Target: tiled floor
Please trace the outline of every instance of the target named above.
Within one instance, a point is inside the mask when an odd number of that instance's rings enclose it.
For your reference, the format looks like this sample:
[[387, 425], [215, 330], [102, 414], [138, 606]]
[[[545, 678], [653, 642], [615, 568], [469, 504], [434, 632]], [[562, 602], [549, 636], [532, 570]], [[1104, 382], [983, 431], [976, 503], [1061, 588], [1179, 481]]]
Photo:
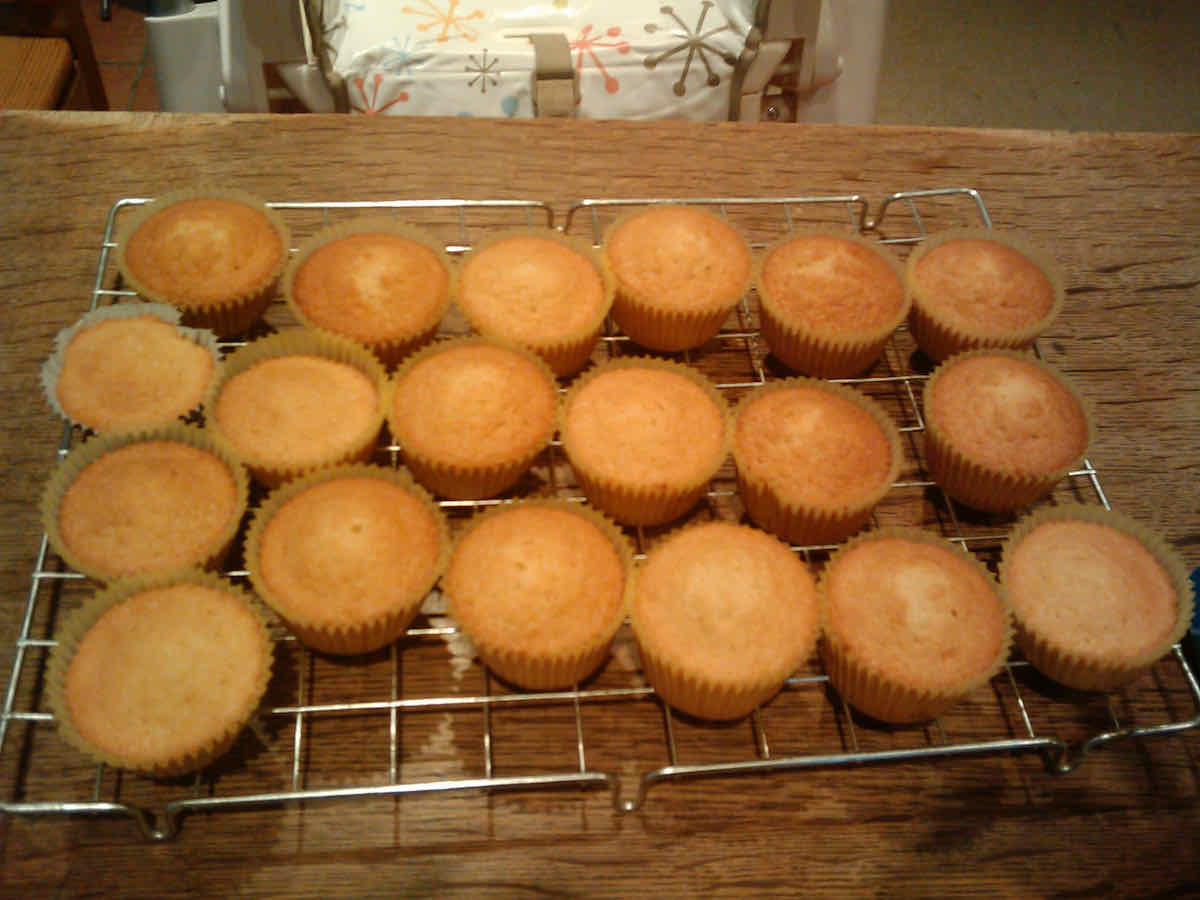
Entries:
[[[1200, 131], [1200, 104], [1195, 101], [1200, 77], [1200, 5], [1191, 0], [1063, 0], [1035, 5], [1025, 0], [890, 0], [876, 120], [896, 124], [1103, 130]], [[146, 60], [144, 22], [146, 0], [113, 0], [111, 22], [99, 21], [100, 0], [82, 0], [112, 110], [155, 110], [159, 107], [153, 72]]]
[[145, 31], [144, 24], [145, 2], [112, 2], [110, 21], [102, 21], [100, 17], [100, 0], [81, 0], [84, 16], [101, 72], [101, 76], [111, 110], [155, 111], [159, 109], [159, 101], [152, 70], [146, 62]]

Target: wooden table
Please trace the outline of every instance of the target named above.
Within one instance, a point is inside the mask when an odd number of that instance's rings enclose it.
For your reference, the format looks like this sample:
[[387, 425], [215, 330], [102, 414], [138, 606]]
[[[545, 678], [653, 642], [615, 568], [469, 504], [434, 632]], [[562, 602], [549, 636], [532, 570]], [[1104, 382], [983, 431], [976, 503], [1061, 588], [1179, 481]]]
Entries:
[[[907, 128], [504, 121], [17, 113], [1, 117], [0, 387], [6, 400], [0, 442], [4, 488], [0, 501], [0, 663], [6, 680], [38, 546], [37, 501], [62, 430], [39, 396], [38, 371], [56, 332], [87, 308], [106, 214], [117, 198], [151, 196], [192, 181], [237, 185], [271, 200], [303, 201], [456, 198], [545, 200], [558, 216], [580, 198], [862, 194], [872, 210], [892, 191], [959, 186], [978, 188], [996, 225], [1020, 227], [1051, 248], [1067, 272], [1067, 309], [1040, 345], [1043, 356], [1069, 374], [1096, 406], [1100, 433], [1089, 454], [1113, 506], [1161, 531], [1192, 566], [1200, 561], [1200, 250], [1200, 137], [1183, 135], [1085, 134]], [[100, 892], [155, 896], [190, 890], [218, 894], [653, 894], [828, 894], [1135, 895], [1200, 891], [1200, 736], [1194, 730], [1180, 736], [1113, 743], [1068, 776], [1050, 775], [1040, 754], [998, 754], [669, 783], [653, 787], [641, 812], [617, 815], [606, 790], [459, 792], [190, 815], [174, 841], [146, 844], [127, 819], [6, 816], [1, 822], [3, 894], [14, 896]], [[51, 734], [36, 741], [37, 763], [5, 747], [0, 785], [8, 802], [20, 764], [76, 769], [79, 761]], [[623, 725], [602, 713], [600, 756], [619, 769]], [[516, 756], [540, 749], [536, 714], [514, 724]], [[356, 761], [352, 728], [327, 736], [350, 775]], [[1188, 714], [1187, 697], [1170, 689], [1167, 714]], [[719, 742], [745, 726], [717, 731]]]

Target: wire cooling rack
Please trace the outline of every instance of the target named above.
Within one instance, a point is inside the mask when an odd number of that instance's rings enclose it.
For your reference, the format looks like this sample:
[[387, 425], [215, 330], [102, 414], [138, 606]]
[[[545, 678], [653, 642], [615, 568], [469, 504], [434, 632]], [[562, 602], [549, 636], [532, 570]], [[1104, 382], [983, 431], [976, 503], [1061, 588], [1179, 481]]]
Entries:
[[[60, 742], [45, 703], [42, 680], [57, 621], [94, 589], [53, 554], [43, 536], [36, 556], [0, 720], [0, 812], [17, 815], [126, 816], [151, 840], [174, 837], [187, 813], [424, 793], [575, 788], [607, 790], [618, 814], [638, 811], [659, 782], [991, 754], [1039, 753], [1050, 773], [1067, 774], [1108, 743], [1179, 733], [1200, 726], [1200, 687], [1180, 645], [1137, 682], [1112, 695], [1079, 694], [1050, 684], [1015, 656], [992, 681], [930, 724], [894, 728], [862, 717], [836, 696], [815, 654], [773, 700], [733, 726], [699, 722], [666, 706], [642, 679], [628, 625], [619, 632], [608, 664], [587, 683], [559, 692], [521, 692], [498, 681], [478, 661], [435, 590], [406, 636], [385, 650], [347, 662], [309, 652], [275, 622], [276, 670], [262, 713], [226, 757], [190, 779], [164, 782], [90, 764]], [[589, 199], [571, 205], [559, 223], [551, 206], [541, 202], [456, 200], [274, 203], [298, 240], [322, 226], [363, 213], [387, 211], [436, 233], [453, 255], [469, 249], [490, 231], [518, 225], [547, 225], [600, 242], [606, 225], [629, 208], [666, 201], [715, 207], [759, 247], [797, 227], [838, 226], [874, 236], [901, 255], [930, 232], [959, 225], [992, 225], [982, 195], [969, 187], [892, 193], [873, 207], [860, 195], [773, 197]], [[931, 367], [902, 326], [868, 375], [846, 381], [887, 408], [904, 437], [905, 459], [899, 478], [873, 515], [873, 526], [916, 525], [940, 533], [994, 567], [1012, 519], [975, 513], [947, 500], [928, 476], [922, 457], [921, 387]], [[707, 373], [731, 401], [760, 383], [790, 375], [770, 355], [759, 334], [756, 297], [749, 295], [709, 345], [677, 356]], [[481, 507], [523, 496], [553, 494], [586, 503], [557, 441], [552, 443], [513, 492], [494, 501], [442, 503], [456, 529]], [[91, 297], [92, 307], [133, 298], [121, 285], [109, 259], [123, 218], [145, 198], [114, 203], [105, 225]], [[743, 517], [733, 472], [728, 462], [691, 519]], [[1086, 459], [1045, 502], [1075, 501], [1109, 506], [1096, 470]], [[610, 326], [597, 347], [596, 359], [641, 352]], [[295, 325], [283, 303], [274, 305], [260, 331]], [[816, 572], [833, 547], [794, 547]], [[667, 528], [629, 530], [640, 554]], [[399, 447], [382, 444], [377, 462], [399, 465]], [[57, 452], [63, 456], [81, 436], [67, 428]], [[442, 327], [449, 334], [468, 330], [452, 312]], [[237, 582], [247, 578], [236, 559], [225, 574]]]

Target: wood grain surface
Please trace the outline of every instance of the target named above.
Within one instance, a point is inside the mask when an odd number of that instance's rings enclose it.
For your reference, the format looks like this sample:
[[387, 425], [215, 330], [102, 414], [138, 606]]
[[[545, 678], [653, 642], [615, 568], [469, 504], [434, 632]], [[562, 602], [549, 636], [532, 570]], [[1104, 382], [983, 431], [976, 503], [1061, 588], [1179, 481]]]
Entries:
[[[1066, 271], [1067, 307], [1038, 346], [1095, 404], [1099, 435], [1089, 454], [1113, 506], [1159, 530], [1192, 567], [1200, 562], [1200, 136], [1096, 134], [836, 126], [212, 116], [100, 113], [0, 114], [0, 354], [2, 495], [0, 499], [0, 672], [7, 678], [40, 540], [37, 505], [62, 430], [39, 393], [39, 371], [57, 332], [88, 308], [106, 216], [114, 202], [200, 182], [237, 186], [274, 201], [506, 199], [545, 200], [561, 224], [571, 203], [584, 198], [761, 197], [861, 194], [872, 211], [893, 191], [965, 186], [979, 189], [996, 226], [1019, 228], [1052, 250]], [[654, 786], [641, 811], [618, 816], [607, 790], [460, 792], [188, 814], [175, 840], [148, 844], [125, 818], [0, 816], [0, 892], [8, 896], [116, 894], [561, 896], [592, 895], [1176, 896], [1200, 893], [1200, 730], [1182, 735], [1113, 743], [1068, 775], [1051, 775], [1039, 754], [1007, 754], [681, 781]], [[283, 650], [278, 704], [294, 703], [296, 683], [307, 683], [314, 703], [351, 698], [364, 679], [470, 694], [477, 683], [439, 685], [421, 660], [445, 651], [433, 636], [351, 665]], [[89, 769], [44, 726], [15, 725], [0, 757], [0, 799], [11, 802], [87, 794]], [[617, 773], [625, 797], [637, 788], [638, 760], [661, 757], [662, 716], [653, 700], [585, 708], [591, 766]], [[310, 723], [305, 785], [335, 788], [382, 777], [364, 747], [387, 743], [387, 722], [346, 717]], [[479, 714], [453, 718], [442, 709], [403, 727], [400, 765], [428, 777], [482, 774]], [[521, 775], [548, 752], [574, 765], [570, 715], [556, 706], [494, 711], [496, 772]], [[806, 753], [819, 737], [845, 741], [844, 724], [824, 697], [796, 689], [765, 709], [775, 754]], [[248, 737], [216, 779], [222, 787], [286, 789], [291, 772], [274, 756], [289, 741], [285, 716], [274, 733]], [[1191, 715], [1186, 686], [1164, 668], [1114, 699], [1122, 723]], [[1056, 695], [1052, 688], [1020, 673], [1048, 732], [1087, 735], [1108, 721], [1104, 702]], [[748, 724], [716, 729], [679, 721], [680, 756], [706, 761], [744, 753]], [[996, 734], [1020, 734], [1007, 697], [980, 696], [958, 708], [932, 740], [956, 740], [992, 715]], [[855, 735], [869, 750], [907, 746], [909, 732], [867, 727]], [[55, 603], [69, 604], [84, 588], [68, 581], [34, 624], [34, 635], [52, 635]], [[933, 227], [974, 213], [934, 204], [925, 225]], [[901, 236], [911, 219], [894, 208], [879, 228], [885, 236]], [[597, 684], [626, 683], [630, 674], [613, 665]], [[130, 800], [149, 790], [130, 779], [118, 788]], [[21, 700], [39, 690], [32, 677], [20, 685]], [[779, 225], [755, 216], [764, 233]]]

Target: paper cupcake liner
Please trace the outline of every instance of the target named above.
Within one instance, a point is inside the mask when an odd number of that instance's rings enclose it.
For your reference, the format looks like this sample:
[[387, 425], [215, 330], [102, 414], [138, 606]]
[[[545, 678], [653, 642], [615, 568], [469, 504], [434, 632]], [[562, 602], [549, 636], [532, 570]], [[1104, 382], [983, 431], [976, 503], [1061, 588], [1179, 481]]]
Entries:
[[[405, 463], [417, 481], [439, 496], [455, 499], [484, 499], [502, 493], [518, 481], [549, 443], [557, 426], [557, 384], [553, 370], [540, 356], [513, 343], [495, 338], [478, 336], [439, 340], [408, 357], [388, 382], [384, 392], [384, 408], [390, 433], [395, 441], [400, 444]], [[405, 427], [396, 418], [395, 398], [398, 387], [408, 372], [420, 363], [440, 353], [457, 348], [477, 345], [498, 347], [516, 354], [530, 362], [544, 376], [549, 390], [554, 392], [556, 412], [544, 433], [531, 439], [527, 448], [508, 459], [472, 465], [441, 460], [419, 452], [404, 440]]]
[[573, 342], [567, 341], [551, 346], [528, 344], [529, 348], [543, 359], [557, 377], [570, 377], [581, 371], [589, 362], [603, 330], [598, 328], [583, 339]]
[[[427, 230], [381, 215], [369, 215], [326, 227], [315, 233], [301, 244], [283, 276], [282, 292], [289, 308], [300, 323], [316, 330], [337, 334], [369, 348], [386, 368], [394, 367], [410, 353], [432, 340], [448, 310], [455, 287], [456, 269], [444, 246]], [[448, 277], [446, 295], [438, 300], [434, 308], [415, 328], [402, 332], [369, 336], [344, 328], [313, 321], [294, 293], [294, 281], [301, 267], [319, 249], [350, 236], [365, 233], [385, 233], [415, 242], [435, 252]]]
[[[251, 583], [259, 597], [278, 615], [292, 633], [306, 646], [317, 651], [335, 655], [358, 655], [371, 652], [389, 644], [403, 635], [420, 610], [422, 603], [445, 569], [452, 548], [446, 517], [430, 496], [406, 471], [365, 464], [348, 464], [318, 470], [289, 482], [271, 492], [251, 517], [244, 542], [244, 556]], [[263, 533], [272, 518], [287, 502], [314, 487], [334, 480], [358, 477], [379, 479], [399, 486], [421, 501], [436, 524], [440, 535], [440, 553], [423, 586], [394, 608], [363, 621], [353, 623], [304, 615], [271, 589], [262, 576], [260, 561]]]
[[[607, 658], [613, 639], [625, 618], [628, 606], [634, 551], [629, 539], [614, 522], [597, 510], [580, 504], [558, 499], [530, 499], [493, 507], [475, 518], [455, 542], [455, 549], [481, 524], [519, 508], [538, 507], [558, 510], [578, 516], [596, 527], [614, 545], [625, 575], [624, 593], [619, 609], [602, 633], [567, 652], [551, 653], [530, 644], [519, 646], [503, 645], [462, 626], [475, 647], [481, 661], [502, 679], [524, 689], [535, 690], [567, 689], [584, 680], [601, 666]], [[454, 598], [452, 585], [444, 583], [443, 588], [454, 616]]]
[[615, 485], [601, 478], [594, 478], [576, 468], [576, 474], [581, 487], [590, 502], [613, 517], [616, 521], [633, 526], [652, 526], [667, 523], [679, 518], [698, 504], [707, 493], [708, 482], [682, 490], [636, 490]]
[[666, 658], [658, 654], [654, 650], [639, 643], [639, 651], [644, 675], [655, 691], [669, 706], [697, 718], [718, 721], [728, 721], [742, 718], [774, 697], [782, 689], [783, 680], [773, 680], [752, 686], [736, 686], [724, 685], [680, 671]]
[[[184, 325], [210, 329], [222, 338], [244, 333], [261, 317], [277, 293], [281, 277], [287, 264], [290, 245], [290, 232], [281, 216], [257, 197], [239, 190], [221, 187], [197, 186], [167, 193], [141, 207], [130, 216], [120, 231], [114, 251], [114, 262], [129, 286], [149, 302], [169, 304], [182, 310]], [[236, 292], [215, 302], [200, 303], [180, 299], [151, 289], [131, 272], [125, 257], [125, 248], [132, 234], [154, 214], [175, 203], [196, 198], [214, 198], [230, 200], [252, 207], [264, 214], [279, 237], [282, 251], [278, 265], [263, 280], [240, 293]]]
[[[795, 545], [818, 545], [836, 542], [854, 533], [867, 523], [873, 511], [892, 487], [898, 476], [903, 455], [898, 428], [879, 404], [849, 386], [806, 377], [796, 377], [762, 385], [742, 397], [733, 414], [733, 453], [740, 495], [749, 517], [759, 527]], [[847, 401], [866, 412], [882, 432], [889, 446], [891, 458], [888, 472], [876, 488], [853, 503], [842, 503], [832, 506], [803, 503], [782, 496], [771, 480], [760, 473], [752, 472], [737, 444], [737, 419], [754, 400], [769, 392], [798, 386], [817, 388]]]
[[216, 406], [222, 389], [229, 380], [265, 360], [291, 356], [313, 356], [352, 366], [364, 374], [376, 387], [378, 406], [375, 416], [356, 434], [342, 435], [343, 442], [317, 461], [297, 462], [269, 458], [252, 448], [239, 446], [226, 439], [246, 465], [255, 480], [267, 487], [273, 487], [316, 468], [370, 459], [377, 448], [384, 421], [383, 396], [386, 374], [382, 365], [370, 351], [349, 339], [315, 329], [297, 328], [282, 331], [246, 344], [227, 357], [218, 371], [205, 402], [208, 426], [224, 438], [216, 412]]
[[[150, 315], [176, 327], [180, 336], [204, 348], [212, 357], [215, 371], [221, 360], [220, 350], [214, 333], [206, 329], [191, 328], [180, 325], [182, 311], [165, 303], [134, 303], [120, 303], [95, 309], [86, 314], [72, 325], [62, 330], [56, 335], [54, 352], [44, 363], [40, 373], [40, 382], [46, 402], [58, 416], [72, 425], [99, 431], [117, 429], [96, 429], [93, 424], [73, 419], [62, 407], [58, 397], [58, 383], [62, 373], [67, 348], [77, 334], [104, 321]], [[182, 418], [199, 409], [202, 404], [202, 398], [195, 405], [180, 412], [178, 418]], [[143, 427], [154, 423], [141, 423]]]
[[[728, 296], [714, 297], [687, 310], [664, 310], [658, 299], [624, 282], [614, 274], [616, 288], [611, 316], [622, 332], [638, 344], [648, 349], [663, 352], [676, 352], [701, 346], [717, 334], [728, 316], [750, 289], [753, 271], [752, 259], [744, 281], [736, 292]], [[676, 204], [659, 204], [654, 206], [631, 211], [619, 217], [605, 231], [603, 240], [606, 256], [613, 235], [629, 221], [650, 210], [672, 207], [690, 209], [705, 214], [731, 228], [737, 234], [749, 257], [750, 248], [744, 237], [730, 223], [698, 207], [680, 207]]]
[[[949, 497], [972, 508], [993, 513], [1009, 512], [1029, 505], [1045, 497], [1084, 457], [1095, 436], [1094, 414], [1091, 406], [1063, 373], [1029, 354], [1019, 351], [994, 348], [958, 354], [942, 363], [925, 383], [921, 405], [925, 411], [925, 448], [926, 464], [932, 478]], [[967, 359], [979, 356], [1002, 356], [1023, 361], [1046, 372], [1071, 394], [1085, 418], [1087, 433], [1084, 449], [1067, 464], [1050, 471], [1024, 473], [1016, 467], [1020, 460], [1014, 460], [1011, 468], [1003, 468], [974, 461], [954, 445], [935, 419], [928, 414], [932, 391], [938, 379], [949, 367]]]
[[[184, 569], [172, 573], [123, 579], [112, 583], [106, 590], [94, 595], [80, 608], [68, 615], [58, 629], [56, 645], [50, 655], [46, 670], [46, 690], [48, 707], [57, 723], [59, 733], [66, 742], [91, 759], [115, 768], [137, 771], [155, 778], [172, 778], [202, 769], [228, 751], [244, 727], [251, 721], [265, 694], [272, 673], [273, 649], [266, 614], [248, 592], [213, 574], [191, 569]], [[180, 756], [165, 757], [151, 763], [125, 758], [86, 739], [75, 726], [65, 695], [66, 678], [74, 656], [87, 631], [110, 609], [145, 591], [183, 584], [193, 584], [211, 588], [241, 600], [257, 621], [261, 631], [263, 665], [253, 690], [245, 697], [239, 711], [223, 729], [215, 730], [211, 737]]]
[[803, 334], [779, 319], [764, 304], [762, 308], [761, 333], [773, 355], [791, 369], [809, 376], [823, 378], [850, 378], [866, 372], [882, 356], [891, 332], [881, 339], [869, 343], [828, 340]]
[[[741, 680], [736, 683], [716, 679], [703, 670], [703, 660], [699, 666], [684, 667], [663, 653], [649, 640], [640, 624], [637, 603], [637, 585], [641, 570], [639, 566], [635, 571], [631, 584], [630, 616], [644, 675], [662, 699], [672, 707], [697, 718], [721, 721], [741, 718], [776, 695], [792, 672], [755, 674], [743, 669]], [[796, 647], [797, 667], [810, 656], [820, 637], [820, 621], [806, 645]], [[683, 525], [656, 541], [656, 545], [667, 542], [690, 530], [710, 524], [701, 522]], [[750, 526], [740, 525], [741, 530], [754, 531]]]
[[78, 446], [59, 462], [47, 483], [40, 500], [40, 515], [44, 531], [52, 548], [72, 568], [100, 582], [105, 582], [135, 574], [110, 571], [82, 559], [65, 541], [59, 529], [59, 508], [66, 493], [77, 477], [90, 465], [106, 454], [130, 445], [154, 441], [176, 442], [207, 451], [226, 465], [234, 478], [236, 489], [235, 507], [227, 525], [197, 558], [180, 558], [167, 568], [181, 568], [192, 566], [215, 569], [220, 567], [232, 544], [248, 502], [249, 480], [245, 469], [235, 452], [216, 435], [205, 429], [180, 423], [169, 423], [145, 429], [97, 436]]
[[911, 301], [906, 291], [900, 306], [893, 315], [873, 328], [854, 330], [819, 329], [794, 320], [763, 285], [763, 268], [772, 251], [796, 239], [811, 236], [828, 236], [850, 241], [865, 247], [887, 262], [902, 285], [903, 268], [893, 253], [883, 245], [850, 232], [810, 229], [796, 231], [768, 245], [756, 260], [753, 281], [760, 299], [761, 333], [772, 353], [791, 369], [809, 376], [823, 378], [847, 378], [861, 374], [878, 360], [894, 331], [908, 317]]
[[[1037, 337], [1045, 331], [1061, 312], [1065, 296], [1065, 276], [1059, 265], [1023, 235], [984, 228], [962, 228], [940, 232], [927, 238], [913, 250], [906, 263], [904, 278], [906, 293], [911, 301], [910, 328], [917, 344], [934, 362], [941, 362], [960, 352], [973, 349], [991, 348], [1028, 349]], [[943, 243], [958, 239], [977, 239], [991, 241], [1009, 247], [1029, 259], [1047, 276], [1055, 295], [1051, 308], [1042, 318], [1022, 329], [989, 328], [979, 323], [967, 329], [939, 319], [937, 308], [932, 305], [916, 283], [915, 274], [917, 265], [922, 257]]]
[[1007, 577], [1014, 549], [1038, 526], [1053, 521], [1080, 521], [1106, 526], [1134, 538], [1156, 559], [1166, 572], [1176, 594], [1178, 610], [1177, 619], [1168, 636], [1158, 644], [1134, 656], [1121, 660], [1099, 659], [1072, 646], [1029, 631], [1022, 622], [1014, 607], [1016, 627], [1016, 644], [1034, 668], [1052, 680], [1071, 688], [1088, 691], [1109, 691], [1123, 686], [1146, 672], [1180, 640], [1187, 631], [1193, 615], [1193, 604], [1186, 566], [1172, 547], [1158, 535], [1123, 514], [1096, 506], [1067, 504], [1042, 508], [1025, 516], [1013, 527], [1004, 545], [999, 570], [1001, 592], [1010, 599]]
[[[1011, 609], [987, 568], [974, 556], [937, 535], [910, 527], [882, 528], [853, 538], [832, 554], [818, 581], [817, 588], [823, 638], [821, 645], [822, 660], [832, 685], [851, 706], [880, 721], [896, 724], [908, 724], [931, 719], [991, 680], [1004, 666], [1011, 652], [1013, 633]], [[897, 538], [934, 545], [965, 560], [992, 586], [1006, 622], [1006, 630], [1000, 649], [988, 667], [966, 680], [937, 689], [912, 687], [896, 676], [878, 667], [872, 660], [858, 658], [840, 639], [832, 624], [827, 588], [828, 576], [840, 557], [862, 543], [887, 538]]]
[[[578, 481], [589, 501], [620, 523], [645, 526], [663, 524], [682, 516], [705, 496], [710, 482], [728, 456], [732, 438], [732, 418], [725, 398], [704, 374], [689, 366], [669, 360], [646, 357], [621, 357], [598, 364], [579, 377], [568, 390], [560, 407], [559, 431], [562, 437], [563, 447]], [[704, 477], [693, 481], [675, 479], [675, 483], [650, 487], [615, 480], [589, 470], [580, 464], [578, 450], [572, 450], [572, 436], [567, 428], [567, 415], [572, 402], [594, 379], [610, 371], [636, 368], [664, 370], [682, 376], [700, 387], [721, 413], [724, 423], [724, 433], [721, 453]]]
[[618, 288], [613, 305], [613, 319], [624, 334], [640, 346], [659, 352], [676, 352], [699, 347], [715, 336], [740, 299], [736, 298], [728, 305], [714, 312], [694, 313], [657, 310], [645, 304], [622, 288]]
[[568, 377], [576, 374], [584, 368], [590, 359], [613, 303], [615, 280], [605, 258], [592, 245], [581, 239], [549, 228], [524, 227], [507, 229], [497, 233], [480, 243], [464, 256], [461, 263], [461, 271], [465, 274], [474, 259], [493, 246], [505, 240], [517, 237], [535, 237], [555, 241], [583, 257], [594, 266], [601, 280], [604, 292], [602, 305], [585, 323], [584, 327], [570, 333], [548, 334], [535, 341], [515, 329], [498, 329], [488, 326], [462, 297], [462, 279], [456, 283], [455, 304], [477, 333], [520, 344], [541, 357], [557, 377]]

